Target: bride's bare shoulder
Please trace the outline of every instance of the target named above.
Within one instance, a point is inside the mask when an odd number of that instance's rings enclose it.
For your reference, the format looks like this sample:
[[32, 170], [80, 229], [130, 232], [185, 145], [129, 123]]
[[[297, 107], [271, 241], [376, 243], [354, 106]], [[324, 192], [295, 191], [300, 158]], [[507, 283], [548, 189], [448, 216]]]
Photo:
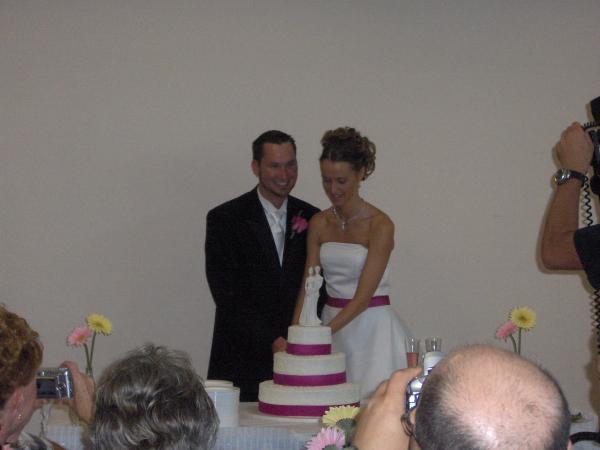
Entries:
[[328, 210], [323, 210], [313, 215], [309, 223], [309, 226], [312, 232], [318, 232], [324, 229], [327, 225], [327, 216]]
[[371, 230], [378, 233], [385, 233], [385, 232], [393, 234], [394, 230], [394, 224], [390, 217], [384, 212], [378, 208], [371, 205]]
[[331, 215], [331, 208], [330, 208], [323, 210], [313, 215], [310, 221], [311, 226], [315, 225], [316, 226], [325, 226], [328, 222], [329, 219]]

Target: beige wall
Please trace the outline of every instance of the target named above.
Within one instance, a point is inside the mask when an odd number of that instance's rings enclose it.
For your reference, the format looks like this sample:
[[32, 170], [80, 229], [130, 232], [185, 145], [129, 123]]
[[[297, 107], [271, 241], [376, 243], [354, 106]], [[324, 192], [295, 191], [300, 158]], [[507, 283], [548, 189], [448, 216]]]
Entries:
[[539, 314], [539, 325], [525, 337], [525, 354], [542, 363], [557, 376], [576, 410], [591, 411], [589, 363], [591, 355], [590, 296], [580, 276], [547, 274], [539, 266], [536, 251], [540, 222], [552, 190], [549, 176], [556, 169], [550, 152], [562, 129], [573, 120], [586, 120], [585, 104], [600, 93], [600, 2], [478, 1], [439, 2], [326, 0], [318, 1], [1, 0], [0, 5], [0, 300], [26, 317], [43, 336], [46, 365], [72, 359], [83, 362], [82, 352], [65, 347], [65, 335], [90, 312], [104, 313], [114, 320], [115, 335], [98, 340], [96, 372], [124, 351], [149, 340], [188, 350], [201, 374], [207, 372], [214, 308], [204, 274], [205, 213], [212, 207], [251, 188], [255, 181], [250, 170], [250, 143], [263, 129], [280, 128], [297, 137], [301, 173], [295, 194], [325, 208], [328, 204], [319, 184], [318, 142], [323, 130], [345, 124], [356, 126], [378, 144], [377, 171], [364, 185], [363, 196], [389, 213], [396, 224], [396, 247], [392, 256], [393, 304], [419, 337], [442, 335], [446, 349], [464, 343], [493, 342], [493, 332], [514, 305], [531, 305]]

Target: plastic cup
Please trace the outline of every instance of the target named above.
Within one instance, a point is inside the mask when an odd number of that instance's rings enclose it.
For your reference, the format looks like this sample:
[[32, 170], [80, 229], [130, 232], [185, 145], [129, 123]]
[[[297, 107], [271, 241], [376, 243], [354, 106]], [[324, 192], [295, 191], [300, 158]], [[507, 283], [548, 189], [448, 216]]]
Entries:
[[442, 338], [436, 337], [432, 337], [430, 338], [426, 338], [425, 342], [426, 352], [441, 352], [442, 350]]
[[411, 368], [413, 367], [417, 367], [418, 365], [420, 346], [420, 340], [412, 337], [407, 337], [405, 340], [407, 367]]

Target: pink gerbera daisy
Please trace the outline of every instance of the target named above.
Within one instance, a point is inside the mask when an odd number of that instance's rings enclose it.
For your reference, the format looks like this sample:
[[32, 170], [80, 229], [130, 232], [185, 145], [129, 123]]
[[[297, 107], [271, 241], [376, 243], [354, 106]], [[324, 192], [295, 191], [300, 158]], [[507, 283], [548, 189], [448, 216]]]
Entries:
[[91, 337], [92, 333], [90, 329], [86, 326], [81, 326], [76, 328], [71, 332], [67, 338], [67, 345], [75, 347], [79, 347], [87, 343], [88, 339]]
[[512, 336], [516, 331], [517, 333], [518, 329], [517, 325], [513, 322], [509, 320], [501, 325], [497, 330], [495, 335], [496, 339], [500, 339], [505, 340], [510, 336]]
[[307, 443], [306, 450], [335, 450], [343, 449], [345, 442], [345, 434], [340, 430], [333, 427], [322, 428], [320, 432]]

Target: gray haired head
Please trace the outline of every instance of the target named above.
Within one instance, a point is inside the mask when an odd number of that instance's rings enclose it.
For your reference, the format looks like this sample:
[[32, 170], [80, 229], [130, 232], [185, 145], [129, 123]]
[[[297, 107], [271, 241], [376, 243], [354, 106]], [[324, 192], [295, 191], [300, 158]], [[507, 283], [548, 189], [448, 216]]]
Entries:
[[193, 368], [187, 353], [147, 344], [110, 365], [103, 373], [99, 381], [96, 392], [95, 416], [90, 427], [90, 437], [93, 450], [115, 450], [136, 449], [159, 450], [210, 450], [214, 445], [219, 422], [215, 409], [203, 386], [202, 381]]

